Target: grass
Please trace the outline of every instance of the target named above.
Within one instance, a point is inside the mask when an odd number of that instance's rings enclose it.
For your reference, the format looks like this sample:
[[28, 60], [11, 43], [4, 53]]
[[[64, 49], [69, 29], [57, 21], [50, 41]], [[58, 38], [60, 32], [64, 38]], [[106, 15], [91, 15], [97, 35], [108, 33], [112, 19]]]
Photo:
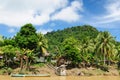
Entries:
[[92, 75], [98, 76], [96, 75], [101, 75], [105, 72], [100, 69], [93, 69], [95, 70], [91, 69], [93, 70], [89, 69], [91, 70], [85, 69], [81, 69], [81, 72], [83, 72], [85, 76], [94, 76]]
[[37, 64], [33, 64], [32, 66], [37, 67], [41, 67], [45, 66], [45, 63], [35, 63]]

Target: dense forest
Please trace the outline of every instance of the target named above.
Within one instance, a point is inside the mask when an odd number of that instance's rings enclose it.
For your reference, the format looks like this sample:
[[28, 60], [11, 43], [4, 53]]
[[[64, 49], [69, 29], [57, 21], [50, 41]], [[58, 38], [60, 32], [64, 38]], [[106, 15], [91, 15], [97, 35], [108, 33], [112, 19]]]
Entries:
[[[24, 69], [28, 70], [30, 69], [30, 65], [36, 63], [36, 59], [38, 59], [40, 55], [41, 56], [45, 57], [48, 56], [47, 60], [50, 62], [53, 59], [57, 60], [58, 59], [63, 56], [64, 56], [67, 61], [70, 61], [70, 67], [72, 64], [72, 67], [85, 67], [90, 66], [99, 67], [103, 66], [105, 67], [118, 64], [117, 65], [119, 69], [120, 67], [120, 42], [118, 42], [116, 41], [114, 36], [113, 36], [107, 31], [102, 32], [97, 30], [97, 29], [89, 25], [77, 26], [72, 27], [64, 29], [65, 30], [60, 30], [49, 32], [48, 33], [44, 35], [40, 33], [37, 33], [35, 27], [31, 24], [27, 24], [23, 26], [22, 26], [19, 32], [12, 38], [7, 38], [3, 36], [0, 36], [0, 67], [1, 69], [6, 68], [15, 68], [20, 67], [22, 71], [23, 67]], [[49, 56], [48, 54], [49, 52]], [[25, 64], [25, 68], [24, 67]]]
[[49, 46], [49, 50], [51, 53], [55, 53], [55, 50], [53, 49], [57, 49], [55, 48], [60, 47], [62, 42], [66, 39], [70, 37], [73, 37], [79, 41], [81, 41], [81, 42], [87, 38], [92, 39], [96, 38], [99, 32], [97, 29], [89, 25], [85, 25], [83, 26], [76, 26], [69, 28], [67, 28], [63, 30], [61, 30], [49, 32], [46, 34], [45, 35], [46, 39], [47, 38]]
[[47, 33], [45, 36], [46, 37], [48, 41], [48, 46], [49, 46], [48, 50], [53, 54], [51, 55], [57, 57], [62, 56], [66, 56], [67, 59], [73, 61], [74, 65], [83, 62], [86, 64], [92, 64], [90, 65], [97, 63], [103, 65], [110, 65], [111, 63], [115, 63], [119, 61], [120, 49], [120, 43], [115, 40], [115, 37], [114, 37], [107, 31], [102, 32], [97, 30], [97, 29], [89, 25], [84, 25], [82, 26], [76, 26], [69, 28], [63, 29], [65, 30], [60, 30]]

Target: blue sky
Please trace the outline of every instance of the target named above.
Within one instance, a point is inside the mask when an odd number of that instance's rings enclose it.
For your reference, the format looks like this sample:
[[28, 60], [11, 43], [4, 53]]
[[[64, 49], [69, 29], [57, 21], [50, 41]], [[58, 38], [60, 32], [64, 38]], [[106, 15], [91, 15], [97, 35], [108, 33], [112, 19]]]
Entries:
[[6, 36], [7, 37], [11, 37], [13, 36], [19, 31], [20, 27], [27, 23], [32, 23], [35, 27], [37, 30], [37, 32], [41, 32], [44, 34], [48, 32], [60, 29], [60, 30], [65, 28], [75, 26], [87, 24], [94, 26], [96, 28], [101, 31], [108, 31], [115, 37], [117, 41], [120, 41], [120, 26], [119, 28], [120, 22], [120, 0], [0, 0], [0, 35]]

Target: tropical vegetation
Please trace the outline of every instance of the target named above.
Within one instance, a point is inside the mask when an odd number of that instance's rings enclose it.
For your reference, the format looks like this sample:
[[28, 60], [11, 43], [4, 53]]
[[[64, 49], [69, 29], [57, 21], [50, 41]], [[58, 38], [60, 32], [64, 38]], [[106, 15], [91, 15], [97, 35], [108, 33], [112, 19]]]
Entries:
[[0, 36], [0, 67], [1, 69], [5, 68], [9, 68], [13, 69], [18, 68], [22, 69], [19, 71], [22, 71], [23, 69], [30, 70], [31, 63], [32, 64], [36, 64], [40, 56], [46, 57], [47, 54], [47, 57], [49, 52], [49, 56], [50, 60], [53, 59], [57, 60], [61, 57], [64, 56], [66, 59], [66, 61], [69, 61], [72, 66], [75, 65], [74, 67], [87, 67], [91, 66], [99, 68], [102, 66], [102, 67], [107, 66], [118, 65], [118, 68], [120, 68], [120, 42], [116, 41], [115, 37], [111, 35], [108, 31], [102, 31], [104, 32], [99, 31], [95, 28], [89, 25], [77, 26], [69, 28], [63, 29], [65, 30], [60, 30], [49, 32], [48, 33], [44, 35], [41, 33], [37, 33], [35, 27], [31, 24], [26, 24], [22, 26], [20, 30], [15, 36], [11, 38], [7, 38], [3, 36]]

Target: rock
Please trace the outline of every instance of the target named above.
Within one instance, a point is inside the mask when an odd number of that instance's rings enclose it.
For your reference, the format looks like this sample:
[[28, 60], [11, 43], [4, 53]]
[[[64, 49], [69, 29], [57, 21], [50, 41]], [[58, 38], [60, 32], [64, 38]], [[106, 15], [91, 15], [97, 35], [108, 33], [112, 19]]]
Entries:
[[66, 70], [65, 66], [67, 65], [62, 65], [58, 67], [57, 68], [55, 73], [58, 75], [62, 76], [66, 76]]
[[66, 70], [61, 70], [60, 75], [62, 76], [66, 76]]

